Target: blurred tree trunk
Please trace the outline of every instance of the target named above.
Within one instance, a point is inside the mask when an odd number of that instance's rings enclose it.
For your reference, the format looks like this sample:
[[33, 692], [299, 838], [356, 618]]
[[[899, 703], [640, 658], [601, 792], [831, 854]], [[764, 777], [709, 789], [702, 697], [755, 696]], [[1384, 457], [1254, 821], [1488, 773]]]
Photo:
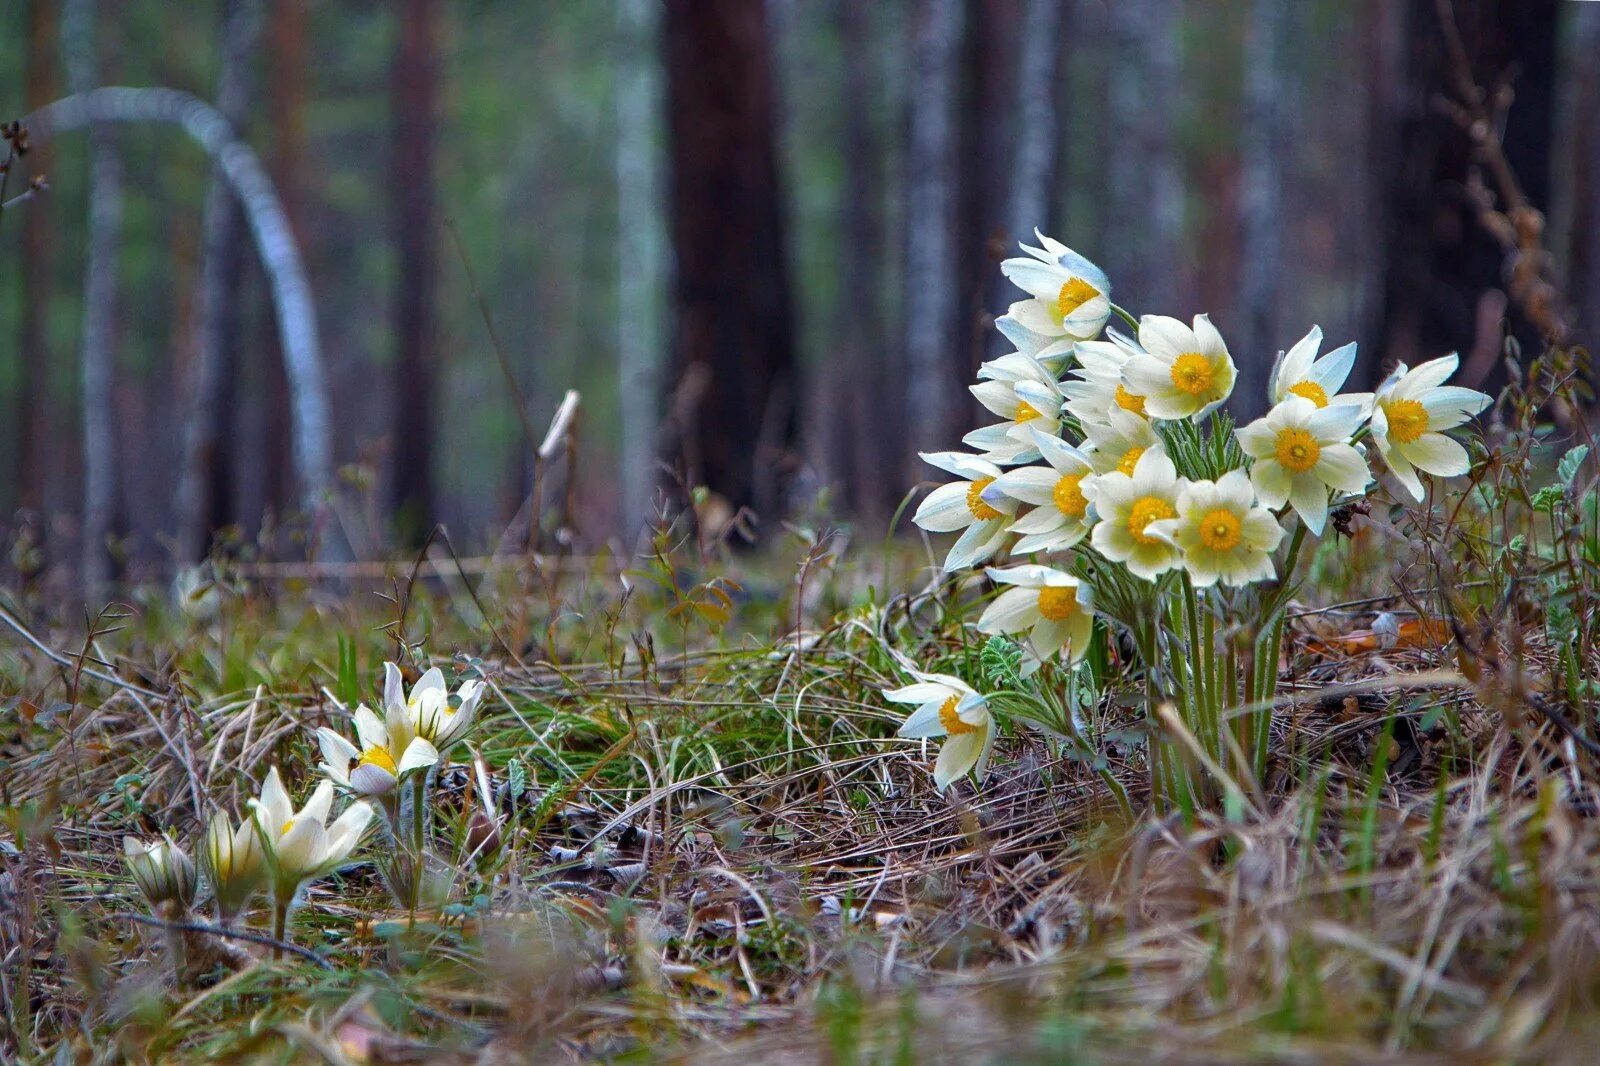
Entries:
[[996, 308], [1011, 289], [997, 268], [1012, 244], [1007, 232], [1013, 146], [1017, 141], [1017, 64], [1022, 37], [1017, 33], [1020, 10], [1015, 0], [967, 0], [961, 45], [962, 69], [957, 91], [959, 121], [956, 261], [959, 267], [956, 381], [959, 418], [954, 429], [964, 431], [988, 415], [964, 389], [999, 337], [992, 325]]
[[[1406, 73], [1398, 162], [1389, 175], [1385, 298], [1382, 337], [1384, 360], [1414, 362], [1459, 349], [1464, 363], [1497, 372], [1502, 320], [1495, 310], [1503, 301], [1504, 252], [1484, 230], [1465, 187], [1476, 165], [1468, 135], [1436, 103], [1441, 97], [1456, 99], [1454, 78], [1435, 0], [1413, 0], [1408, 10]], [[1545, 210], [1549, 201], [1557, 0], [1453, 0], [1453, 8], [1473, 77], [1480, 86], [1492, 86], [1510, 76], [1514, 100], [1505, 121], [1504, 149], [1532, 205]], [[1522, 316], [1509, 307], [1506, 315], [1525, 345], [1538, 345]], [[1461, 384], [1481, 386], [1484, 379], [1470, 380], [1465, 372]]]
[[402, 544], [420, 544], [434, 515], [432, 464], [435, 430], [433, 414], [437, 353], [437, 327], [435, 309], [437, 206], [435, 163], [438, 135], [438, 80], [437, 13], [433, 0], [401, 0], [398, 15], [398, 41], [391, 69], [393, 224], [399, 255], [395, 316], [398, 348], [393, 432], [395, 453], [390, 500], [396, 532]]
[[[15, 498], [18, 509], [33, 512], [29, 520], [36, 520], [45, 506], [45, 489], [50, 470], [46, 459], [53, 445], [49, 438], [52, 401], [49, 368], [51, 364], [47, 327], [52, 296], [53, 246], [50, 223], [52, 210], [46, 194], [29, 200], [20, 210], [22, 229], [21, 312], [18, 345], [20, 358], [19, 395], [21, 416], [15, 421], [16, 445]], [[30, 113], [59, 96], [55, 61], [59, 14], [55, 0], [27, 0], [26, 14], [25, 95]], [[50, 152], [37, 146], [12, 176], [50, 175]]]
[[791, 298], [776, 152], [774, 87], [764, 5], [747, 0], [667, 0], [664, 37], [670, 141], [671, 231], [676, 257], [674, 337], [675, 403], [681, 445], [691, 480], [726, 496], [734, 506], [751, 505], [764, 515], [776, 514], [780, 500], [779, 476], [792, 461], [796, 390]]
[[1284, 236], [1284, 166], [1291, 149], [1288, 133], [1292, 75], [1285, 54], [1291, 40], [1291, 6], [1278, 0], [1253, 0], [1243, 55], [1244, 115], [1241, 136], [1242, 165], [1240, 207], [1242, 228], [1239, 326], [1230, 346], [1239, 370], [1230, 409], [1244, 422], [1266, 413], [1268, 380], [1275, 354], [1286, 345], [1278, 309], [1292, 286], [1285, 283], [1286, 262]]
[[[963, 10], [960, 0], [915, 0], [913, 5], [911, 95], [907, 166], [908, 212], [904, 300], [908, 450], [944, 450], [953, 447], [957, 351], [955, 319], [959, 273], [955, 257], [958, 128], [956, 106]], [[913, 480], [920, 480], [927, 472], [912, 458]]]
[[[236, 198], [220, 168], [213, 168], [204, 210], [201, 276], [194, 353], [185, 421], [178, 505], [180, 551], [186, 561], [196, 562], [208, 552], [211, 530], [227, 523], [230, 466], [225, 460], [223, 445], [234, 422], [227, 400], [234, 371], [239, 330], [238, 296], [244, 261], [244, 219]], [[253, 63], [261, 26], [260, 0], [229, 0], [222, 32], [215, 106], [242, 138], [254, 87]]]
[[1112, 132], [1107, 169], [1109, 231], [1104, 263], [1112, 279], [1114, 300], [1136, 313], [1183, 314], [1176, 302], [1182, 280], [1183, 177], [1174, 127], [1175, 112], [1181, 104], [1181, 5], [1173, 0], [1119, 0], [1110, 6], [1110, 32], [1113, 54], [1110, 61], [1107, 116]]
[[617, 243], [618, 319], [618, 408], [621, 421], [619, 456], [624, 538], [629, 545], [649, 519], [655, 487], [663, 311], [664, 242], [661, 192], [660, 123], [659, 10], [650, 0], [619, 0], [619, 39], [616, 96], [616, 172], [620, 239]]
[[1593, 349], [1600, 348], [1600, 61], [1600, 3], [1568, 5], [1572, 35], [1570, 75], [1573, 80], [1571, 108], [1572, 151], [1569, 268], [1570, 297], [1577, 311], [1580, 337]]
[[1007, 215], [1006, 252], [1009, 256], [1018, 240], [1031, 239], [1036, 228], [1050, 233], [1054, 162], [1057, 152], [1059, 122], [1056, 113], [1056, 94], [1063, 43], [1062, 26], [1065, 0], [1027, 0], [1020, 37], [1017, 69], [1014, 130]]
[[[116, 507], [117, 464], [113, 397], [116, 351], [116, 326], [119, 298], [118, 264], [122, 233], [123, 165], [114, 130], [98, 122], [89, 128], [88, 230], [83, 305], [82, 362], [83, 496], [80, 575], [86, 597], [95, 597], [112, 576], [107, 546]], [[98, 86], [100, 80], [96, 28], [100, 13], [97, 0], [70, 0], [63, 13], [63, 35], [72, 92], [85, 94]]]

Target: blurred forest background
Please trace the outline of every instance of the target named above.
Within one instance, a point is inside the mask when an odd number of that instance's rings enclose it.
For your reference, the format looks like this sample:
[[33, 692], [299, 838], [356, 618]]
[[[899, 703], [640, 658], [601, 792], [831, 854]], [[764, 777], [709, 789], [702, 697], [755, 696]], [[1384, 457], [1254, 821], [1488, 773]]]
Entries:
[[[914, 451], [951, 445], [981, 417], [964, 389], [978, 363], [1002, 352], [990, 322], [1011, 300], [996, 266], [1036, 224], [1107, 267], [1117, 301], [1137, 312], [1212, 313], [1243, 368], [1236, 406], [1251, 415], [1273, 355], [1318, 322], [1332, 343], [1361, 342], [1360, 375], [1460, 348], [1465, 386], [1493, 386], [1506, 333], [1537, 350], [1541, 328], [1510, 295], [1517, 259], [1480, 223], [1479, 158], [1456, 106], [1464, 57], [1528, 199], [1549, 221], [1536, 241], [1583, 337], [1600, 315], [1600, 3], [1553, 0], [558, 0], [9, 0], [0, 7], [0, 118], [18, 118], [94, 86], [172, 87], [211, 104], [260, 159], [302, 260], [316, 319], [310, 338], [280, 323], [273, 296], [297, 295], [279, 243], [263, 255], [213, 159], [174, 121], [75, 124], [59, 107], [11, 167], [0, 237], [0, 517], [12, 576], [57, 573], [90, 583], [163, 574], [220, 544], [245, 556], [304, 557], [306, 506], [321, 512], [319, 537], [360, 558], [388, 556], [446, 522], [459, 550], [486, 550], [532, 536], [548, 547], [629, 546], [661, 501], [706, 484], [717, 522], [747, 505], [767, 533], [783, 513], [827, 513], [878, 530], [923, 471]], [[534, 447], [568, 388], [583, 394], [572, 449], [536, 470]], [[144, 107], [204, 127], [182, 99], [127, 98], [128, 118]], [[538, 473], [543, 513], [532, 534], [514, 532]], [[1462, 54], [1448, 48], [1444, 18], [1458, 24]]]

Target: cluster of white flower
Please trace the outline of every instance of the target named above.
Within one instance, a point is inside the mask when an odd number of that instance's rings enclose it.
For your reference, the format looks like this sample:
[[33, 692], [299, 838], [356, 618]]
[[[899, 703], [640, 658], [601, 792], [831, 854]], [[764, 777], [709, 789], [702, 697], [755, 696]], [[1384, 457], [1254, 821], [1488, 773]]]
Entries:
[[[1458, 364], [1455, 354], [1393, 372], [1376, 393], [1341, 393], [1357, 354], [1353, 342], [1318, 357], [1323, 334], [1315, 327], [1276, 360], [1269, 382], [1270, 413], [1234, 432], [1237, 446], [1211, 452], [1235, 457], [1235, 467], [1187, 477], [1171, 444], [1177, 423], [1203, 423], [1228, 400], [1238, 375], [1226, 342], [1204, 314], [1187, 324], [1167, 316], [1145, 315], [1133, 338], [1107, 326], [1116, 309], [1106, 274], [1078, 253], [1039, 233], [1039, 246], [1000, 265], [1007, 278], [1027, 293], [996, 325], [1017, 350], [981, 366], [972, 393], [1000, 422], [966, 434], [967, 452], [924, 453], [923, 460], [959, 479], [933, 490], [913, 520], [930, 533], [961, 532], [943, 564], [948, 572], [984, 564], [1000, 556], [1058, 555], [1056, 565], [1028, 563], [987, 570], [1003, 588], [977, 623], [981, 631], [1022, 638], [1032, 667], [1060, 652], [1074, 662], [1088, 650], [1095, 607], [1088, 585], [1073, 573], [1071, 553], [1090, 552], [1148, 582], [1181, 567], [1195, 587], [1240, 586], [1276, 577], [1274, 559], [1291, 509], [1311, 535], [1321, 535], [1332, 503], [1365, 492], [1372, 480], [1363, 439], [1370, 436], [1388, 469], [1417, 502], [1425, 495], [1417, 472], [1450, 477], [1468, 471], [1468, 453], [1442, 431], [1459, 426], [1491, 402], [1482, 392], [1443, 385]], [[907, 725], [916, 736], [959, 735], [977, 711], [944, 712], [949, 693], [934, 714], [925, 706]]]

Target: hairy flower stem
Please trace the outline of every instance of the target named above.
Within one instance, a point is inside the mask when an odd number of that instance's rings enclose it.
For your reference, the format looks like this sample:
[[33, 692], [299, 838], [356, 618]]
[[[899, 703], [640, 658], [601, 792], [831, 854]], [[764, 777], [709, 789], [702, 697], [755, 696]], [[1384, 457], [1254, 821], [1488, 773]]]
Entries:
[[283, 956], [282, 944], [286, 943], [287, 917], [292, 896], [288, 900], [279, 893], [274, 893], [273, 932], [273, 938], [277, 943], [273, 949], [275, 960], [281, 960]]

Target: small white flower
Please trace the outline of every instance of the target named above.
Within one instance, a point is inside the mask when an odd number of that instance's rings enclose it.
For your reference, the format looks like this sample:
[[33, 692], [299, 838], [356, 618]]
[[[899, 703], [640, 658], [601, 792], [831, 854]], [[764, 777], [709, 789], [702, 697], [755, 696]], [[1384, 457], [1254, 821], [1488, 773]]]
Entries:
[[153, 907], [174, 902], [185, 911], [192, 905], [197, 885], [195, 865], [186, 852], [170, 839], [144, 841], [132, 836], [125, 836], [123, 842], [125, 863], [141, 893]]
[[1089, 588], [1072, 575], [1046, 566], [1025, 564], [1002, 569], [988, 569], [987, 574], [998, 583], [1007, 586], [984, 611], [978, 622], [979, 631], [992, 634], [1027, 634], [1027, 641], [1038, 660], [1042, 661], [1059, 651], [1065, 651], [1069, 662], [1079, 661], [1087, 653], [1093, 630], [1093, 605]]
[[[442, 671], [438, 667], [429, 668], [407, 694], [399, 667], [392, 662], [385, 664], [385, 682], [384, 699], [386, 719], [393, 723], [397, 716], [407, 718], [416, 735], [433, 746], [436, 759], [465, 737], [474, 723], [476, 711], [485, 691], [485, 683], [475, 680], [464, 681], [453, 696], [449, 693]], [[406, 770], [402, 757], [401, 773]]]
[[1094, 472], [1087, 455], [1056, 437], [1035, 431], [1035, 445], [1049, 466], [1024, 466], [1005, 471], [984, 493], [986, 501], [999, 495], [1031, 505], [1034, 509], [1010, 523], [1009, 531], [1022, 535], [1012, 550], [1020, 554], [1063, 550], [1078, 544], [1087, 534], [1092, 521], [1088, 502], [1082, 490], [1082, 482]]
[[1179, 564], [1182, 552], [1170, 541], [1151, 532], [1151, 524], [1178, 516], [1177, 500], [1186, 482], [1177, 475], [1175, 466], [1161, 449], [1153, 448], [1140, 455], [1131, 475], [1118, 471], [1100, 475], [1086, 482], [1085, 490], [1099, 517], [1092, 534], [1092, 546], [1108, 560], [1123, 563], [1133, 575], [1151, 581]]
[[[1053, 374], [1059, 376], [1065, 366], [1074, 355], [1075, 343], [1071, 337], [1046, 336], [1028, 329], [1008, 314], [995, 320], [996, 327], [1017, 351], [1035, 358]], [[986, 375], [981, 365], [977, 377], [983, 379]]]
[[331, 826], [326, 824], [334, 796], [332, 781], [321, 780], [303, 807], [296, 811], [282, 783], [278, 769], [275, 765], [270, 770], [259, 797], [250, 803], [280, 901], [289, 900], [302, 882], [322, 876], [343, 862], [359, 843], [373, 815], [373, 808], [365, 802], [354, 802]]
[[1352, 369], [1357, 353], [1357, 343], [1350, 342], [1318, 358], [1318, 353], [1323, 337], [1320, 327], [1314, 325], [1309, 332], [1285, 352], [1280, 352], [1270, 374], [1268, 388], [1269, 406], [1275, 406], [1293, 394], [1308, 399], [1319, 409], [1334, 404], [1357, 403], [1364, 411], [1371, 411], [1372, 393], [1340, 393]]
[[1086, 445], [1083, 449], [1097, 474], [1120, 472], [1131, 476], [1137, 463], [1148, 450], [1161, 447], [1161, 440], [1150, 422], [1128, 410], [1117, 408], [1108, 411], [1105, 423], [1084, 423], [1083, 427], [1087, 438]]
[[951, 572], [985, 561], [999, 551], [1007, 537], [1007, 525], [1017, 506], [1016, 502], [1002, 497], [991, 503], [984, 499], [983, 491], [1001, 475], [1001, 469], [984, 459], [958, 452], [920, 453], [923, 460], [964, 480], [943, 485], [936, 489], [921, 503], [912, 521], [925, 531], [942, 533], [965, 530], [945, 558], [944, 571]]
[[1138, 339], [1145, 352], [1133, 355], [1123, 369], [1123, 382], [1128, 391], [1145, 398], [1146, 413], [1154, 418], [1171, 419], [1202, 416], [1225, 401], [1231, 393], [1237, 375], [1235, 366], [1224, 341], [1206, 315], [1195, 315], [1192, 328], [1171, 317], [1151, 315], [1142, 316]]
[[205, 874], [210, 883], [222, 923], [226, 925], [241, 911], [264, 882], [264, 858], [259, 835], [253, 819], [245, 818], [236, 829], [227, 814], [218, 810], [209, 822], [203, 841], [201, 858]]
[[942, 791], [954, 780], [975, 769], [980, 780], [984, 775], [995, 739], [996, 725], [984, 698], [959, 679], [949, 675], [911, 670], [916, 682], [901, 688], [883, 691], [884, 697], [892, 702], [919, 706], [902, 725], [896, 735], [911, 739], [949, 737], [942, 746], [935, 766], [934, 777], [937, 788]]
[[1111, 313], [1109, 280], [1105, 272], [1081, 255], [1036, 231], [1041, 247], [1020, 246], [1029, 255], [1002, 261], [1001, 270], [1010, 281], [1030, 294], [1032, 298], [1012, 305], [1007, 314], [1027, 330], [1046, 337], [1068, 337], [1075, 340], [1091, 339], [1099, 335]]
[[980, 380], [968, 388], [985, 408], [1006, 421], [969, 432], [962, 443], [979, 451], [991, 462], [1005, 464], [1031, 461], [1038, 456], [1030, 432], [1036, 428], [1053, 435], [1059, 431], [1062, 398], [1056, 378], [1033, 357], [1017, 352], [986, 363], [980, 369]]
[[411, 772], [431, 766], [439, 761], [439, 753], [433, 744], [419, 735], [412, 715], [405, 705], [388, 704], [383, 721], [363, 703], [356, 711], [354, 717], [359, 747], [352, 744], [336, 731], [323, 726], [317, 732], [323, 758], [322, 770], [333, 782], [363, 796], [382, 797], [392, 792], [399, 780]]
[[1463, 387], [1442, 385], [1457, 368], [1459, 358], [1453, 354], [1421, 364], [1413, 370], [1401, 363], [1377, 391], [1372, 416], [1372, 436], [1387, 466], [1418, 503], [1425, 497], [1417, 470], [1441, 477], [1458, 476], [1467, 472], [1471, 463], [1464, 447], [1441, 432], [1461, 425], [1493, 402], [1487, 394]]
[[1204, 480], [1192, 482], [1178, 495], [1178, 517], [1151, 523], [1147, 531], [1172, 542], [1183, 551], [1183, 564], [1195, 586], [1205, 587], [1218, 583], [1238, 587], [1274, 576], [1272, 557], [1285, 532], [1269, 510], [1257, 504], [1248, 474], [1241, 470], [1232, 470], [1216, 481]]
[[1364, 418], [1360, 404], [1338, 404], [1318, 409], [1311, 400], [1293, 394], [1260, 419], [1236, 430], [1239, 445], [1254, 460], [1250, 478], [1263, 505], [1276, 509], [1289, 502], [1313, 535], [1322, 534], [1329, 508], [1329, 491], [1359, 493], [1369, 484], [1370, 474], [1364, 457], [1349, 441]]
[[1062, 383], [1060, 390], [1066, 398], [1065, 409], [1083, 425], [1107, 423], [1112, 408], [1117, 408], [1142, 418], [1146, 417], [1146, 397], [1130, 392], [1123, 382], [1123, 370], [1129, 360], [1139, 350], [1128, 340], [1112, 330], [1113, 341], [1081, 341], [1076, 347], [1078, 365], [1071, 370], [1072, 378]]

